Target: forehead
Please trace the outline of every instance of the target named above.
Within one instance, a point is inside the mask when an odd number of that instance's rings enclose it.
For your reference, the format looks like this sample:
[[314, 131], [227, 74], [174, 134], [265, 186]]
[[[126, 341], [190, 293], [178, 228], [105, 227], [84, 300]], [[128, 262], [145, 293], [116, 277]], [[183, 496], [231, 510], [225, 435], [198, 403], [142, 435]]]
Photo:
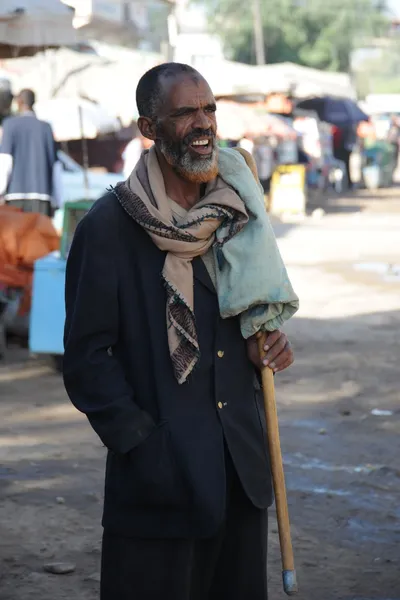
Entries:
[[181, 75], [170, 77], [164, 77], [161, 82], [162, 90], [162, 99], [166, 113], [181, 107], [190, 107], [205, 106], [216, 101], [208, 84], [204, 78], [199, 75], [191, 74], [181, 74]]

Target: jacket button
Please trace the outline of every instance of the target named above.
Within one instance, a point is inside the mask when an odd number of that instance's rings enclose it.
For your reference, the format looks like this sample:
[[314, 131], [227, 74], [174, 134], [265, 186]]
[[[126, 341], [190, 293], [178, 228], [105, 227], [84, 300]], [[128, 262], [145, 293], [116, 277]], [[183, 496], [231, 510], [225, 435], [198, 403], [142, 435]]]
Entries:
[[220, 410], [221, 408], [222, 410], [223, 406], [222, 402], [218, 402], [218, 403], [217, 405]]
[[220, 358], [223, 358], [224, 356], [224, 351], [220, 350], [217, 352], [217, 356]]

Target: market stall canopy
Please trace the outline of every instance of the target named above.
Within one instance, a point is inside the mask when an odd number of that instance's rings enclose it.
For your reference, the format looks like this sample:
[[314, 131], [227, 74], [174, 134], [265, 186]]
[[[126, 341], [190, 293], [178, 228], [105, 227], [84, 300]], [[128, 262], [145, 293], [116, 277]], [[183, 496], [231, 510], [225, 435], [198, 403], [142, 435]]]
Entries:
[[259, 67], [259, 77], [273, 80], [275, 72], [279, 72], [281, 77], [286, 81], [286, 89], [276, 90], [290, 93], [293, 97], [300, 98], [307, 98], [313, 96], [328, 96], [328, 95], [352, 99], [356, 99], [356, 91], [349, 73], [334, 72], [319, 70], [288, 62], [283, 63], [263, 66]]
[[284, 91], [287, 86], [284, 78], [282, 74], [279, 70], [275, 70], [269, 77], [264, 77], [260, 71], [261, 67], [225, 60], [217, 60], [209, 58], [204, 58], [201, 60], [197, 60], [193, 66], [205, 77], [216, 97], [228, 96], [236, 94], [242, 94], [253, 93], [266, 94], [272, 91]]
[[329, 97], [322, 97], [318, 98], [311, 98], [298, 103], [297, 107], [302, 109], [315, 111], [321, 120], [339, 127], [344, 127], [353, 125], [363, 121], [368, 121], [369, 118], [356, 103], [348, 99]]
[[361, 104], [363, 109], [368, 114], [372, 115], [387, 114], [400, 114], [400, 94], [371, 94], [367, 96], [365, 102]]
[[217, 101], [217, 112], [218, 134], [221, 139], [239, 140], [246, 135], [253, 137], [268, 135], [274, 135], [280, 137], [296, 138], [296, 133], [292, 127], [283, 119], [277, 116], [266, 113], [258, 108], [244, 104], [223, 100]]
[[216, 115], [218, 127], [218, 136], [222, 139], [239, 140], [245, 135], [251, 120], [244, 106], [233, 102], [225, 101], [219, 101], [217, 104], [217, 110]]
[[[62, 48], [48, 52], [47, 61], [40, 55], [29, 58], [20, 58], [4, 62], [4, 67], [9, 73], [9, 78], [14, 89], [30, 88], [35, 89], [37, 100], [42, 101], [55, 97], [71, 98], [82, 97], [87, 98], [100, 105], [111, 114], [120, 117], [124, 125], [129, 125], [136, 116], [136, 87], [141, 76], [149, 69], [164, 61], [158, 54], [118, 48], [104, 49], [102, 44], [92, 43], [95, 52], [78, 52], [69, 48]], [[40, 80], [40, 87], [36, 84]]]
[[211, 88], [216, 96], [223, 96], [243, 94], [254, 94], [267, 95], [271, 93], [278, 92], [292, 95], [297, 98], [305, 98], [313, 96], [333, 95], [352, 99], [356, 99], [356, 91], [350, 76], [346, 73], [338, 73], [323, 71], [302, 66], [288, 62], [257, 66], [222, 60], [217, 60], [209, 58], [203, 58], [195, 61], [193, 66], [200, 71], [209, 83]]
[[255, 110], [258, 121], [258, 127], [263, 129], [264, 134], [289, 139], [297, 139], [297, 134], [295, 130], [291, 124], [283, 117], [277, 115], [273, 115], [268, 113], [259, 113], [256, 108]]
[[55, 98], [50, 100], [36, 103], [35, 108], [36, 115], [41, 119], [50, 123], [53, 129], [54, 136], [57, 141], [77, 140], [83, 137], [86, 139], [93, 139], [101, 135], [118, 131], [121, 127], [119, 119], [109, 114], [102, 106], [84, 99], [76, 98]]
[[78, 43], [77, 33], [72, 24], [74, 11], [59, 0], [1, 0], [0, 5], [0, 58], [10, 58], [35, 54], [39, 49], [72, 45]]

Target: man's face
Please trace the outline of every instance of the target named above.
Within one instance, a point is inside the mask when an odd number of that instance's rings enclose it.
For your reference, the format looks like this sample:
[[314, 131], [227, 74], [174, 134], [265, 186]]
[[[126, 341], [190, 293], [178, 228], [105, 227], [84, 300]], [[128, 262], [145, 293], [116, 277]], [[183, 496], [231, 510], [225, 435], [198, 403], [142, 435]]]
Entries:
[[162, 81], [162, 96], [156, 122], [156, 145], [167, 161], [183, 178], [198, 183], [203, 183], [211, 180], [217, 176], [218, 172], [217, 162], [216, 123], [216, 105], [214, 97], [207, 82], [203, 78], [187, 74], [169, 79], [165, 77]]

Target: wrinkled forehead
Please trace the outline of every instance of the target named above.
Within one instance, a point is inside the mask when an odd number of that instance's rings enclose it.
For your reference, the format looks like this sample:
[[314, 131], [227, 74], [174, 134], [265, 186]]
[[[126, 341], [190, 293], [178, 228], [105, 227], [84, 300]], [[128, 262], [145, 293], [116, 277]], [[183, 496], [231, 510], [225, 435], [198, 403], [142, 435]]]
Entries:
[[171, 77], [163, 77], [161, 80], [161, 114], [165, 116], [185, 107], [190, 108], [198, 108], [205, 107], [216, 102], [214, 96], [208, 83], [201, 75], [191, 74], [183, 74]]

